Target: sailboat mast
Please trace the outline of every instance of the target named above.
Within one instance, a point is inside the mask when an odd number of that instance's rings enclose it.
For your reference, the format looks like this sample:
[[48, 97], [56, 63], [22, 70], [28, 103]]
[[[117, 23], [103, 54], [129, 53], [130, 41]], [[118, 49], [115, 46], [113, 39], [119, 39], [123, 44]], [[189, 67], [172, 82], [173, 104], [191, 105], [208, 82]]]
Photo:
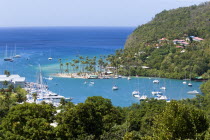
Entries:
[[7, 43], [6, 45], [5, 56], [6, 59], [7, 57]]

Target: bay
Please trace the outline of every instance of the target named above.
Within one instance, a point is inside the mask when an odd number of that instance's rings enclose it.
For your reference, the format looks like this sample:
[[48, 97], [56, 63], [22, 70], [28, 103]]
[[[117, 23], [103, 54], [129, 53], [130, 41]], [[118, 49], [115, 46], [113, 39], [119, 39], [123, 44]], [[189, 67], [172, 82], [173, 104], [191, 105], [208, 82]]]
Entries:
[[[78, 56], [86, 56], [91, 57], [103, 55], [114, 54], [115, 50], [123, 48], [127, 38], [135, 28], [129, 27], [33, 27], [29, 28], [0, 28], [0, 59], [0, 71], [3, 75], [4, 70], [8, 70], [13, 74], [17, 74], [26, 77], [27, 81], [36, 82], [38, 69], [40, 63], [44, 77], [48, 77], [53, 74], [59, 72], [59, 64], [58, 60], [60, 59], [65, 63], [78, 58]], [[151, 91], [155, 90], [159, 90], [161, 86], [166, 86], [166, 91], [161, 91], [170, 99], [182, 99], [195, 97], [195, 95], [190, 95], [186, 92], [193, 90], [199, 90], [200, 82], [192, 82], [193, 86], [192, 87], [182, 84], [182, 80], [164, 79], [159, 78], [160, 83], [154, 85], [152, 81], [156, 78], [139, 78], [133, 77], [131, 81], [125, 78], [115, 79], [100, 79], [94, 80], [95, 84], [91, 86], [89, 85], [90, 79], [87, 84], [84, 84], [85, 80], [83, 79], [75, 79], [54, 77], [53, 81], [44, 81], [49, 85], [49, 89], [66, 97], [73, 97], [73, 102], [76, 103], [84, 102], [87, 97], [92, 96], [102, 96], [105, 98], [111, 99], [112, 103], [117, 106], [128, 106], [134, 103], [138, 103], [139, 101], [131, 95], [133, 90], [138, 89], [140, 93], [152, 97]], [[6, 44], [8, 49], [8, 54], [14, 53], [15, 44], [17, 49], [17, 54], [19, 54], [23, 57], [17, 59], [13, 62], [7, 62], [3, 61]], [[112, 88], [113, 84], [117, 84], [120, 90], [113, 91]], [[49, 61], [50, 53], [54, 60]]]

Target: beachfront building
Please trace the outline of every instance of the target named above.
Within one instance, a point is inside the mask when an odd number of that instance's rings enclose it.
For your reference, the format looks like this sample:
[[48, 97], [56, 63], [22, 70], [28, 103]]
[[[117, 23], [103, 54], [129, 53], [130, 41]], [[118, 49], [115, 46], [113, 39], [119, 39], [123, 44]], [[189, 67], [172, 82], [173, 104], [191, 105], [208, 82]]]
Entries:
[[9, 75], [11, 76], [4, 75], [0, 75], [0, 88], [2, 88], [6, 87], [6, 86], [11, 84], [15, 86], [14, 87], [20, 86], [20, 87], [24, 88], [25, 86], [25, 77], [21, 77], [18, 75]]

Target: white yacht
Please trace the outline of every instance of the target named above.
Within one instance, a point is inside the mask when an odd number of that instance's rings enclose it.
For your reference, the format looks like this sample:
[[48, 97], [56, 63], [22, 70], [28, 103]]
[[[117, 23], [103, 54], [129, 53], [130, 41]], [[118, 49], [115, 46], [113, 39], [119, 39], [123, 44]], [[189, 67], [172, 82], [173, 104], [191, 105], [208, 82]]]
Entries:
[[53, 80], [53, 77], [47, 77], [49, 78], [44, 78], [48, 80]]
[[159, 80], [153, 80], [153, 84], [154, 83], [158, 84], [159, 82]]
[[187, 84], [187, 82], [185, 81], [183, 81], [183, 84]]
[[161, 96], [158, 98], [156, 99], [161, 100], [167, 100], [167, 97], [162, 95], [163, 96]]
[[142, 101], [147, 99], [147, 96], [145, 95], [141, 95], [143, 96], [140, 96], [139, 100], [140, 98], [140, 101]]
[[151, 91], [152, 95], [162, 95], [162, 92], [158, 91], [152, 91], [152, 93]]
[[186, 93], [191, 94], [198, 94], [200, 93], [196, 90], [192, 90], [194, 91], [189, 91]]
[[164, 86], [159, 89], [166, 90], [166, 87]]
[[127, 80], [131, 80], [131, 79], [130, 75], [128, 78], [127, 76]]
[[140, 92], [136, 90], [132, 92], [132, 95], [136, 98], [140, 98]]

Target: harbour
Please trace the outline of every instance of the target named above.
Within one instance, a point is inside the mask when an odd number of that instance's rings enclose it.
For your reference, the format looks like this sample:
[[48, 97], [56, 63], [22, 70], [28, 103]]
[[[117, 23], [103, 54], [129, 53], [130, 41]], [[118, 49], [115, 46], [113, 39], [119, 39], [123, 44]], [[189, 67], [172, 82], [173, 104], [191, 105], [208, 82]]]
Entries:
[[[183, 80], [167, 79], [156, 77], [131, 77], [113, 78], [111, 77], [103, 79], [90, 79], [74, 78], [58, 77], [53, 75], [60, 73], [59, 59], [65, 60], [65, 62], [69, 62], [73, 59], [78, 59], [79, 56], [87, 56], [92, 59], [95, 55], [98, 58], [105, 55], [113, 54], [116, 49], [122, 48], [128, 35], [132, 32], [133, 28], [108, 28], [80, 28], [76, 29], [68, 28], [65, 29], [61, 28], [56, 30], [52, 28], [40, 29], [26, 28], [13, 30], [13, 35], [9, 34], [9, 29], [1, 32], [5, 37], [0, 39], [1, 50], [0, 54], [1, 58], [0, 63], [1, 67], [0, 72], [4, 74], [4, 70], [9, 70], [13, 74], [18, 74], [22, 77], [26, 77], [26, 82], [32, 82], [36, 83], [37, 75], [37, 71], [39, 71], [39, 63], [41, 66], [42, 72], [44, 79], [44, 81], [48, 87], [49, 91], [65, 97], [71, 97], [73, 98], [72, 102], [76, 104], [83, 102], [90, 96], [101, 96], [110, 99], [115, 106], [128, 106], [134, 103], [139, 103], [139, 99], [132, 96], [132, 92], [137, 89], [139, 90], [141, 96], [145, 95], [149, 98], [153, 98], [152, 92], [155, 90], [159, 90], [170, 100], [174, 99], [177, 100], [196, 97], [196, 95], [187, 94], [188, 91], [196, 90], [200, 93], [199, 87], [202, 82], [191, 81], [192, 87], [188, 86], [189, 81], [186, 80], [187, 84], [182, 84]], [[13, 62], [3, 61], [6, 42], [8, 52], [15, 49], [13, 44], [16, 44], [16, 50], [17, 54], [21, 55], [21, 58], [15, 59], [15, 57]], [[21, 37], [19, 35], [22, 29], [25, 33], [25, 35]], [[160, 84], [155, 84], [152, 82], [158, 78]], [[112, 87], [117, 84], [118, 90], [113, 90]], [[63, 64], [63, 69], [66, 69], [66, 63]], [[166, 90], [159, 89], [166, 86]], [[39, 36], [35, 36], [36, 32], [40, 34]], [[75, 73], [71, 68], [70, 73]], [[51, 34], [50, 36], [46, 36], [46, 33]], [[62, 33], [63, 37], [57, 36]], [[54, 58], [50, 60], [47, 58]], [[77, 36], [73, 35], [77, 34]], [[80, 38], [76, 37], [80, 36]]]

